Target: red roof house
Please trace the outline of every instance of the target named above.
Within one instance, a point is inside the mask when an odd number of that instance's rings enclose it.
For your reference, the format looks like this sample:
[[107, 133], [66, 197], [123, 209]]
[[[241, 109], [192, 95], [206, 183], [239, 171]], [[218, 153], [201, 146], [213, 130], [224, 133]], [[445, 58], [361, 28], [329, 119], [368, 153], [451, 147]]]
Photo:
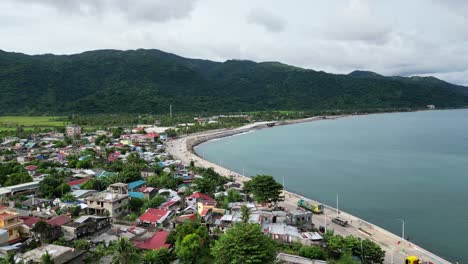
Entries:
[[175, 222], [178, 223], [183, 223], [187, 221], [193, 222], [197, 220], [197, 216], [194, 214], [188, 214], [186, 215], [182, 215], [174, 219]]
[[28, 165], [30, 166], [26, 166], [25, 169], [29, 171], [35, 171], [37, 168], [37, 166], [33, 165]]
[[58, 216], [46, 221], [49, 224], [55, 226], [59, 226], [63, 225], [72, 221], [73, 220], [69, 217], [65, 215], [60, 215]]
[[216, 202], [214, 199], [207, 195], [199, 192], [196, 192], [192, 194], [191, 195], [186, 197], [185, 200], [187, 204], [193, 204], [197, 202], [207, 201], [208, 202]]
[[75, 186], [79, 186], [83, 184], [89, 180], [90, 179], [84, 178], [86, 179], [81, 179], [68, 182], [67, 185], [69, 185], [71, 187]]
[[19, 218], [24, 221], [22, 222], [27, 226], [29, 227], [27, 228], [31, 228], [38, 222], [42, 220], [40, 219], [35, 217], [25, 216], [20, 216]]
[[171, 244], [166, 244], [166, 240], [168, 235], [169, 235], [169, 232], [160, 230], [162, 231], [160, 231], [156, 232], [153, 236], [146, 241], [142, 242], [137, 241], [135, 244], [137, 248], [145, 250], [157, 250], [163, 248], [169, 248]]
[[164, 222], [168, 217], [170, 215], [170, 211], [162, 209], [158, 209], [150, 208], [139, 218], [139, 222], [144, 223], [145, 223], [157, 226], [162, 226]]
[[167, 210], [172, 210], [177, 208], [179, 203], [179, 201], [177, 201], [171, 200], [173, 201], [169, 201], [163, 204], [158, 208], [162, 209]]

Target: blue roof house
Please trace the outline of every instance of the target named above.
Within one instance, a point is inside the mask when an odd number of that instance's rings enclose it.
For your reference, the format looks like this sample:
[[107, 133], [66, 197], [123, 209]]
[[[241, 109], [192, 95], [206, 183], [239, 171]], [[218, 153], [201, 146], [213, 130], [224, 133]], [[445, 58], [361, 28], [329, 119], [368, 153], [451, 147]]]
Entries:
[[140, 180], [136, 181], [128, 183], [128, 187], [129, 191], [133, 191], [137, 189], [138, 188], [142, 187], [145, 183], [145, 181], [143, 180]]

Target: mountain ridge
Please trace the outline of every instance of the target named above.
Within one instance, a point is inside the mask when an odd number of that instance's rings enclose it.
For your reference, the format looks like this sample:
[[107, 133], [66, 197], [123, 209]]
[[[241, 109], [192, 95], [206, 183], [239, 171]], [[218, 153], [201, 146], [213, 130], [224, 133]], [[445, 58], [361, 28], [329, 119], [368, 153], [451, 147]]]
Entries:
[[327, 73], [298, 67], [274, 61], [258, 62], [243, 60], [229, 60], [218, 62], [201, 59], [185, 58], [178, 55], [154, 49], [122, 50], [107, 50], [85, 51], [79, 54], [63, 55], [44, 54], [36, 55], [0, 51], [0, 114], [89, 113], [165, 113], [171, 103], [179, 112], [222, 112], [276, 110], [319, 110], [393, 108], [422, 108], [429, 103], [442, 107], [462, 107], [468, 105], [468, 87], [456, 85], [431, 77], [386, 77], [373, 72], [356, 71], [347, 75]]

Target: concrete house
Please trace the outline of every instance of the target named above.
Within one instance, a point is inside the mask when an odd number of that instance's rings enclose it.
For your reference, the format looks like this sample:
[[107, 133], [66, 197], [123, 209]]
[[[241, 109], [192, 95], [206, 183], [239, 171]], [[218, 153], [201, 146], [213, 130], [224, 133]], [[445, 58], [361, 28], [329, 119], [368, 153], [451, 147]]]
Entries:
[[127, 184], [121, 183], [116, 183], [109, 186], [108, 190], [93, 195], [85, 198], [87, 205], [87, 213], [91, 215], [97, 215], [115, 217], [119, 216], [127, 212], [128, 205], [130, 198], [128, 194], [128, 189]]
[[77, 125], [67, 125], [66, 128], [66, 133], [68, 137], [73, 137], [81, 135], [81, 127]]
[[77, 239], [84, 236], [98, 232], [107, 228], [111, 226], [111, 218], [103, 216], [94, 216], [88, 215], [86, 216], [82, 216], [72, 222], [70, 222], [61, 226], [64, 236], [68, 239]]
[[296, 210], [294, 210], [289, 212], [286, 218], [286, 223], [290, 225], [297, 226], [311, 227], [313, 226], [312, 221], [312, 217], [313, 213], [310, 211]]
[[19, 218], [19, 214], [15, 212], [10, 210], [9, 208], [4, 206], [0, 206], [0, 226], [1, 230], [4, 230], [8, 232], [8, 242], [11, 244], [18, 242], [21, 238], [21, 235], [20, 230], [23, 224], [23, 221]]

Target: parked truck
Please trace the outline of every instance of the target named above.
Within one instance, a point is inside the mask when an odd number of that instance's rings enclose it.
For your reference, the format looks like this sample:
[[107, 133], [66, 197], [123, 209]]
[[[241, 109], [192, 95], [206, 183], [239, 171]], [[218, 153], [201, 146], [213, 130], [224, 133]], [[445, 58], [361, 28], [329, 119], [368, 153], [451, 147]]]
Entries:
[[324, 206], [321, 204], [313, 204], [312, 202], [302, 199], [298, 201], [298, 206], [302, 208], [306, 209], [313, 212], [315, 214], [320, 214], [324, 213]]

